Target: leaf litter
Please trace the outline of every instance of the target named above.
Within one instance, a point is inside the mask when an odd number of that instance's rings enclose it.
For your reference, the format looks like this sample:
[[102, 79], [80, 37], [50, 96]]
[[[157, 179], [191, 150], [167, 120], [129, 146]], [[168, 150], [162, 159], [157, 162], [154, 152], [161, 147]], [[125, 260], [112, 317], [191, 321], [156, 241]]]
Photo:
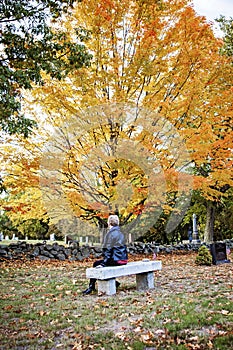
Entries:
[[[120, 278], [121, 286], [115, 297], [100, 296], [96, 293], [84, 298], [81, 293], [88, 283], [85, 277], [85, 268], [92, 266], [93, 260], [87, 259], [81, 262], [36, 261], [7, 261], [2, 263], [1, 276], [1, 305], [0, 346], [1, 350], [9, 349], [9, 343], [12, 349], [29, 349], [33, 348], [48, 349], [125, 349], [129, 348], [142, 349], [152, 347], [167, 349], [176, 349], [183, 345], [187, 349], [214, 349], [215, 341], [221, 338], [227, 339], [226, 347], [232, 342], [233, 319], [232, 314], [232, 281], [233, 274], [232, 263], [213, 266], [196, 266], [195, 261], [195, 253], [174, 255], [159, 255], [158, 259], [162, 260], [162, 271], [155, 271], [155, 289], [144, 293], [135, 290], [136, 285], [134, 276]], [[131, 260], [141, 260], [143, 256], [131, 257]]]

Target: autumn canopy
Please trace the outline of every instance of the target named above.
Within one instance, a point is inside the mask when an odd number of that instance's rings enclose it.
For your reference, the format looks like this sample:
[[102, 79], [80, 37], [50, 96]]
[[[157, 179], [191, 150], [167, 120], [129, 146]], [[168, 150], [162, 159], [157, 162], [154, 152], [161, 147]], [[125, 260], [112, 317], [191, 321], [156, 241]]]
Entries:
[[232, 129], [230, 125], [232, 113], [232, 67], [228, 58], [220, 54], [221, 40], [215, 37], [211, 28], [204, 18], [196, 14], [190, 1], [182, 0], [157, 1], [151, 0], [104, 0], [100, 2], [92, 0], [84, 0], [75, 4], [73, 9], [54, 25], [54, 32], [62, 27], [70, 41], [76, 41], [76, 33], [81, 33], [87, 51], [92, 57], [90, 66], [74, 69], [61, 82], [43, 72], [44, 85], [24, 93], [24, 111], [39, 124], [33, 136], [26, 139], [11, 137], [7, 140], [2, 159], [5, 173], [4, 182], [10, 194], [1, 202], [13, 220], [47, 217], [61, 229], [62, 220], [68, 220], [81, 230], [90, 231], [103, 226], [110, 211], [118, 212], [126, 232], [141, 235], [153, 227], [161, 214], [166, 216], [164, 231], [168, 234], [178, 227], [190, 205], [193, 191], [197, 191], [206, 204], [207, 216], [205, 239], [211, 241], [213, 233], [210, 214], [216, 204], [229, 194], [232, 184]]

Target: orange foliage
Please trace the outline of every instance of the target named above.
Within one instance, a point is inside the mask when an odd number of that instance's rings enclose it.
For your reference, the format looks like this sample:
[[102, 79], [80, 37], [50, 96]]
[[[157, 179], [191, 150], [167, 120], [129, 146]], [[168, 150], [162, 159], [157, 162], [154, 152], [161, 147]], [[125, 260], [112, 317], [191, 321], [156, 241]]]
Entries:
[[[117, 203], [116, 187], [125, 178], [132, 187], [132, 197], [122, 212], [126, 217], [130, 210], [137, 215], [143, 210], [144, 201], [148, 192], [146, 178], [137, 163], [131, 172], [129, 164], [121, 160], [115, 169], [112, 162], [102, 156], [103, 166], [97, 171], [94, 166], [98, 155], [89, 156], [102, 144], [112, 145], [111, 141], [128, 140], [135, 142], [146, 149], [146, 158], [152, 157], [155, 164], [157, 158], [163, 173], [157, 173], [157, 184], [166, 179], [166, 194], [161, 186], [154, 190], [155, 195], [151, 203], [162, 204], [156, 202], [156, 196], [161, 194], [163, 200], [168, 193], [188, 190], [188, 171], [193, 177], [193, 189], [198, 189], [205, 198], [213, 200], [220, 199], [225, 185], [232, 186], [232, 102], [232, 88], [233, 76], [232, 67], [229, 60], [218, 53], [223, 41], [215, 38], [211, 27], [204, 18], [197, 15], [187, 0], [154, 1], [104, 0], [100, 2], [92, 0], [84, 0], [77, 3], [72, 14], [66, 17], [61, 24], [71, 38], [75, 36], [75, 27], [81, 27], [90, 32], [90, 39], [86, 41], [86, 46], [93, 55], [92, 66], [72, 72], [66, 81], [58, 81], [45, 76], [45, 86], [34, 89], [28, 103], [32, 113], [34, 106], [41, 109], [48, 125], [47, 135], [53, 127], [65, 135], [63, 145], [65, 162], [59, 168], [62, 172], [62, 185], [58, 188], [54, 177], [42, 179], [39, 184], [37, 171], [43, 154], [42, 147], [38, 147], [38, 138], [32, 139], [22, 146], [36, 151], [30, 159], [22, 152], [17, 159], [3, 160], [8, 163], [7, 170], [13, 163], [13, 172], [6, 177], [6, 183], [14, 195], [31, 187], [50, 186], [54, 191], [65, 189], [66, 196], [70, 201], [77, 215], [87, 215], [88, 211], [97, 216], [102, 212], [105, 217], [109, 202]], [[148, 109], [148, 120], [152, 112], [170, 123], [183, 140], [184, 147], [189, 151], [189, 161], [182, 165], [185, 171], [179, 171], [176, 160], [173, 153], [180, 151], [171, 147], [172, 134], [165, 135], [170, 143], [167, 147], [161, 135], [152, 133], [152, 128], [146, 117], [141, 126], [131, 124], [125, 127], [120, 116], [118, 121], [114, 115], [110, 115], [108, 120], [99, 122], [100, 115], [94, 110], [92, 120], [84, 109], [105, 105], [109, 106], [121, 102]], [[88, 157], [90, 162], [86, 174], [94, 169], [96, 184], [87, 190], [86, 178], [80, 170]], [[66, 127], [76, 116], [77, 140], [74, 146], [70, 146]], [[48, 139], [48, 135], [44, 136], [46, 125], [41, 119], [39, 133], [45, 143]], [[54, 158], [49, 165], [52, 170], [58, 158]], [[117, 170], [118, 174], [113, 180], [111, 172]], [[87, 128], [88, 121], [93, 127]], [[111, 147], [111, 156], [115, 155]]]

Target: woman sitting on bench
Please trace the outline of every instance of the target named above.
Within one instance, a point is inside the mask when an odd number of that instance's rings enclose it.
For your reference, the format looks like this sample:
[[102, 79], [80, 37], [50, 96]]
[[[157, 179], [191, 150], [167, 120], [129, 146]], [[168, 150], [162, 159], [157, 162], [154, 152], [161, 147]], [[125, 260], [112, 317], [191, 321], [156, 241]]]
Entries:
[[[125, 243], [125, 239], [123, 234], [120, 230], [119, 223], [119, 217], [116, 215], [110, 215], [108, 219], [108, 226], [109, 230], [106, 235], [104, 239], [103, 248], [103, 259], [94, 262], [93, 267], [97, 267], [114, 266], [126, 265], [128, 261], [128, 257], [127, 250]], [[90, 280], [89, 286], [84, 292], [83, 290], [83, 295], [90, 294], [95, 288], [96, 279], [92, 278]], [[120, 283], [116, 281], [116, 287], [119, 287]]]

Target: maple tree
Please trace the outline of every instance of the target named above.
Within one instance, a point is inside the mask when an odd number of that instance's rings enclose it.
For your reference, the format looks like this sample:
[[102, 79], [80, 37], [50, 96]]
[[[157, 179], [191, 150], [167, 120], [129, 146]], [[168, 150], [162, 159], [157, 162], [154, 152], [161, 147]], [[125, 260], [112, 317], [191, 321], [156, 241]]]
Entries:
[[[181, 193], [190, 190], [186, 176], [187, 172], [192, 173], [193, 186], [207, 201], [208, 216], [214, 204], [226, 196], [232, 184], [232, 170], [231, 149], [232, 131], [229, 125], [232, 113], [231, 99], [232, 71], [229, 59], [219, 53], [223, 41], [215, 38], [212, 29], [203, 17], [197, 16], [189, 1], [127, 1], [107, 0], [100, 3], [90, 0], [85, 0], [75, 6], [75, 9], [60, 22], [71, 41], [77, 27], [90, 34], [86, 47], [93, 56], [91, 67], [74, 70], [64, 81], [56, 82], [47, 75], [43, 76], [45, 86], [33, 89], [27, 106], [32, 114], [41, 111], [48, 125], [55, 130], [54, 135], [59, 137], [52, 158], [45, 158], [47, 171], [57, 169], [62, 175], [55, 189], [57, 196], [53, 206], [58, 204], [58, 192], [64, 190], [77, 216], [103, 223], [107, 212], [105, 205], [109, 207], [116, 197], [117, 184], [125, 179], [133, 196], [132, 207], [125, 210], [126, 206], [115, 200], [122, 218], [129, 222], [140, 214], [146, 206], [148, 187], [147, 180], [140, 168], [141, 162], [138, 157], [132, 173], [132, 159], [128, 164], [122, 156], [114, 164], [114, 147], [124, 140], [133, 141], [144, 148], [139, 157], [148, 160], [149, 156], [160, 165], [167, 188], [157, 188], [162, 194], [162, 201], [156, 204], [156, 190], [148, 207], [155, 203], [155, 207], [165, 209], [169, 214], [173, 210], [174, 226], [182, 213], [182, 205], [174, 205]], [[153, 125], [149, 123], [150, 119], [160, 120], [159, 128], [163, 122], [173, 126], [174, 135], [179, 135], [189, 153], [182, 164], [185, 171], [181, 172], [173, 152], [178, 150], [177, 144], [173, 151], [173, 139], [166, 129], [164, 138], [160, 133], [154, 134]], [[134, 121], [127, 122], [127, 112], [121, 120], [121, 114], [113, 115], [114, 108], [109, 107], [120, 104], [134, 106]], [[212, 216], [207, 222], [205, 240], [211, 240], [213, 233], [209, 224], [214, 222]], [[98, 153], [102, 144], [108, 145], [108, 151], [113, 159], [104, 158], [103, 151]], [[79, 173], [85, 158], [90, 160], [89, 167], [83, 175]], [[166, 206], [164, 199], [168, 194], [173, 195], [173, 203]], [[137, 122], [137, 117], [144, 108], [149, 112]], [[45, 140], [51, 149], [54, 145], [54, 136], [51, 144], [48, 134]], [[101, 166], [96, 170], [93, 165], [97, 163], [98, 155], [101, 159]], [[56, 178], [50, 178], [46, 186], [51, 187]], [[101, 119], [104, 104], [109, 110]], [[132, 144], [124, 148], [125, 154], [131, 150]], [[140, 185], [132, 186], [137, 177]], [[185, 179], [179, 183], [178, 178], [182, 175]], [[173, 220], [170, 221], [169, 229], [172, 229]], [[62, 153], [58, 150], [63, 142]], [[41, 159], [40, 154], [37, 160], [39, 166]], [[161, 182], [158, 174], [157, 183]]]
[[2, 227], [2, 232], [9, 235], [11, 237], [10, 231], [12, 232], [17, 231], [22, 232], [22, 227], [27, 225], [24, 223], [28, 220], [47, 220], [41, 200], [41, 194], [38, 188], [38, 178], [36, 174], [36, 171], [38, 167], [38, 153], [35, 148], [30, 144], [28, 140], [22, 137], [17, 139], [15, 136], [6, 135], [0, 148], [1, 164], [1, 174], [4, 180], [4, 186], [1, 198], [1, 207], [4, 211], [2, 217], [2, 221], [6, 216], [6, 222], [9, 221], [11, 229], [8, 231], [8, 224], [4, 226], [4, 220]]

